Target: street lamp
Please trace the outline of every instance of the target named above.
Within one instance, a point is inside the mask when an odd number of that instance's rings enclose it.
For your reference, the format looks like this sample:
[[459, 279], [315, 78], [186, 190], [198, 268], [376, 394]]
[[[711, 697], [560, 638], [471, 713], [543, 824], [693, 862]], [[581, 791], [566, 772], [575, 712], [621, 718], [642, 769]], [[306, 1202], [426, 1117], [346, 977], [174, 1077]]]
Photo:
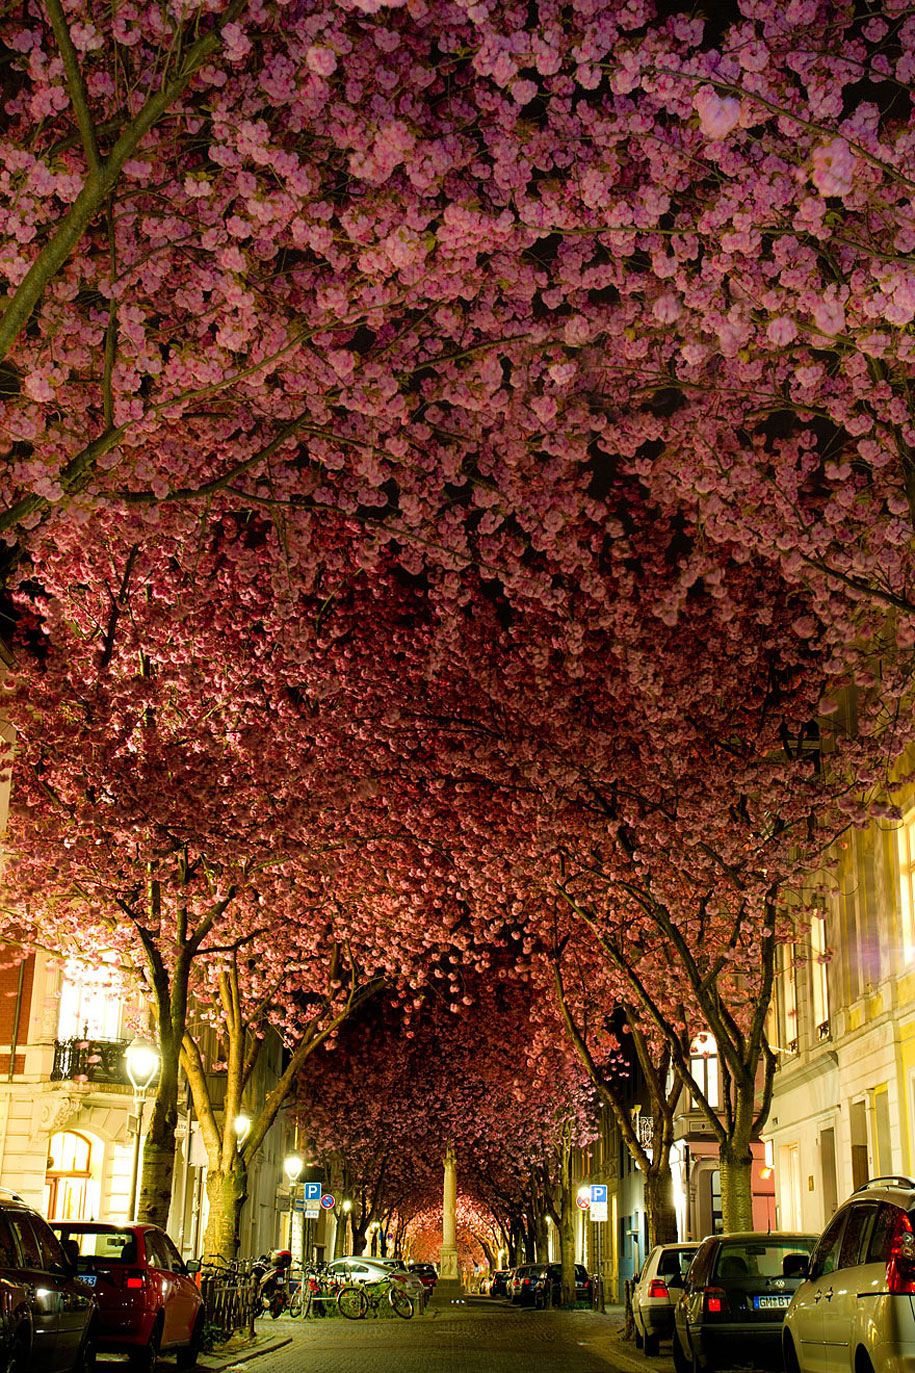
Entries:
[[143, 1110], [148, 1089], [159, 1068], [160, 1056], [156, 1046], [137, 1035], [125, 1051], [125, 1063], [128, 1077], [134, 1090], [134, 1101], [137, 1115], [129, 1214], [131, 1220], [137, 1220], [137, 1193], [138, 1189]]
[[240, 1150], [250, 1131], [252, 1122], [250, 1118], [243, 1113], [236, 1116], [233, 1123], [233, 1127], [236, 1138], [237, 1147]]

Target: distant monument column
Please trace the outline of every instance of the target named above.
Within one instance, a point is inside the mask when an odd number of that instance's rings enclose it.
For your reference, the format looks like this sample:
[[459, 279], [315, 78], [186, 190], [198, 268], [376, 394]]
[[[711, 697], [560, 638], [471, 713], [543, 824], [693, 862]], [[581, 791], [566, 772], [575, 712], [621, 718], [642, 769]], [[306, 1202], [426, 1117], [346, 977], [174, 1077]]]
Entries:
[[446, 1151], [444, 1161], [443, 1211], [443, 1236], [440, 1256], [439, 1275], [440, 1279], [457, 1281], [459, 1277], [458, 1257], [456, 1239], [456, 1203], [457, 1197], [456, 1160], [453, 1148], [449, 1145]]

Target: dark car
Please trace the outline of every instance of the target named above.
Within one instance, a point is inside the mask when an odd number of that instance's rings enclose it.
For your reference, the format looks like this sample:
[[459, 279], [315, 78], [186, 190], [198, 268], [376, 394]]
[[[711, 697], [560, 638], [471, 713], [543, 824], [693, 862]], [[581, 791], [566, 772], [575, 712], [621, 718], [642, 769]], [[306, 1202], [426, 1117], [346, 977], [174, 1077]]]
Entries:
[[21, 1201], [0, 1198], [0, 1345], [7, 1362], [2, 1367], [20, 1373], [89, 1373], [94, 1366], [94, 1342], [98, 1309], [92, 1292], [81, 1280], [58, 1239], [40, 1215]]
[[816, 1235], [779, 1232], [736, 1232], [704, 1239], [687, 1272], [675, 1309], [674, 1362], [677, 1373], [693, 1373], [698, 1369], [712, 1370], [737, 1364], [768, 1368], [781, 1368], [781, 1334], [784, 1317], [817, 1240]]
[[500, 1296], [505, 1297], [508, 1295], [507, 1290], [507, 1284], [512, 1274], [513, 1270], [509, 1269], [497, 1270], [493, 1272], [489, 1288], [489, 1295], [493, 1297]]
[[436, 1285], [438, 1278], [438, 1274], [434, 1265], [430, 1263], [415, 1262], [408, 1265], [408, 1270], [419, 1278], [424, 1287], [431, 1290]]
[[508, 1296], [514, 1304], [524, 1306], [533, 1306], [537, 1304], [537, 1293], [541, 1286], [546, 1265], [540, 1264], [524, 1264], [516, 1268], [508, 1285]]
[[[561, 1299], [562, 1268], [560, 1263], [550, 1263], [543, 1268], [534, 1297], [534, 1304], [538, 1306], [559, 1306]], [[592, 1281], [583, 1265], [575, 1264], [575, 1299], [577, 1303], [585, 1303], [590, 1306], [592, 1302], [593, 1292]]]
[[79, 1273], [95, 1293], [99, 1310], [96, 1346], [99, 1351], [128, 1354], [135, 1370], [154, 1370], [161, 1350], [174, 1350], [179, 1370], [194, 1369], [203, 1337], [204, 1322], [202, 1297], [175, 1245], [163, 1230], [148, 1224], [119, 1225], [99, 1222], [59, 1221], [53, 1224], [64, 1245], [71, 1249]]

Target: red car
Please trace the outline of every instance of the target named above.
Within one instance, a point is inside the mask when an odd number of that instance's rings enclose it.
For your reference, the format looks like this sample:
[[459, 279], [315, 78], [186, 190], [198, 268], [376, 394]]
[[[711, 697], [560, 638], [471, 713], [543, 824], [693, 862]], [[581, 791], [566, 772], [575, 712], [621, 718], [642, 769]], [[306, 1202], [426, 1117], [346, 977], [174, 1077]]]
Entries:
[[175, 1351], [178, 1369], [191, 1371], [196, 1365], [204, 1329], [203, 1301], [190, 1273], [197, 1265], [186, 1265], [170, 1238], [158, 1227], [145, 1224], [117, 1225], [98, 1222], [56, 1221], [51, 1226], [77, 1265], [78, 1275], [93, 1288], [98, 1304], [97, 1351], [130, 1355], [132, 1368], [145, 1372], [155, 1369], [160, 1351]]

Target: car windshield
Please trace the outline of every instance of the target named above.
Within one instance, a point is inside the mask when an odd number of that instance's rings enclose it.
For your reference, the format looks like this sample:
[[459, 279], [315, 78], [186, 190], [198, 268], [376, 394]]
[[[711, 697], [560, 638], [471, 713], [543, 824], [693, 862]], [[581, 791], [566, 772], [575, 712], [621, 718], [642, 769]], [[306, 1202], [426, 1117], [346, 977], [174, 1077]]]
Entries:
[[136, 1238], [131, 1231], [113, 1226], [102, 1229], [82, 1229], [77, 1225], [68, 1225], [63, 1227], [55, 1227], [62, 1238], [74, 1241], [78, 1244], [81, 1258], [94, 1258], [114, 1263], [137, 1264], [137, 1249]]
[[722, 1244], [718, 1251], [714, 1272], [715, 1278], [719, 1280], [782, 1276], [784, 1258], [790, 1254], [809, 1255], [816, 1241], [814, 1237], [799, 1237], [791, 1239], [758, 1241], [736, 1241]]

